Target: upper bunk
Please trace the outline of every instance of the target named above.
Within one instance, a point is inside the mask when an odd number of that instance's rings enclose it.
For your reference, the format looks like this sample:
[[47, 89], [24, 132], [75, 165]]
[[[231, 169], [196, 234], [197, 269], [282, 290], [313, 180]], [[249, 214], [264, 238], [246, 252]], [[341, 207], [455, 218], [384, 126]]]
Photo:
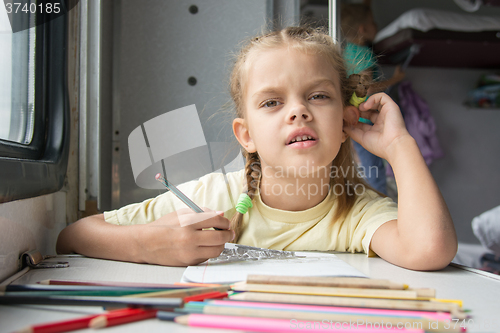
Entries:
[[379, 64], [392, 64], [403, 63], [410, 53], [410, 49], [415, 52], [411, 60], [411, 66], [418, 66], [462, 68], [500, 68], [500, 16], [481, 16], [430, 9], [414, 9], [406, 12], [379, 32], [375, 38], [373, 47], [374, 51], [379, 57]]

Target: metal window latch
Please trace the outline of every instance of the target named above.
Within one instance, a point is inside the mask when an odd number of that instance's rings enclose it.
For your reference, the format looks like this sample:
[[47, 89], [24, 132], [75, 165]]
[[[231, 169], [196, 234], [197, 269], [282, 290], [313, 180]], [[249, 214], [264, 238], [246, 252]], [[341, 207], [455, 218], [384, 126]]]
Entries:
[[45, 259], [53, 258], [56, 256], [44, 256], [37, 250], [31, 250], [21, 254], [21, 268], [28, 266], [31, 268], [62, 268], [69, 267], [69, 262], [44, 262]]

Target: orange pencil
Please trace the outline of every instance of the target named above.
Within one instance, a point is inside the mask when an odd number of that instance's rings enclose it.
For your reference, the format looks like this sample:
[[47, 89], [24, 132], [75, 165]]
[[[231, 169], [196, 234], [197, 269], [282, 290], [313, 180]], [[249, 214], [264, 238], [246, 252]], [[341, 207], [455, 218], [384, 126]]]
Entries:
[[88, 327], [96, 329], [124, 324], [138, 321], [153, 318], [155, 318], [158, 310], [152, 309], [127, 309], [129, 310], [124, 312], [117, 315], [102, 314], [95, 317], [90, 320]]

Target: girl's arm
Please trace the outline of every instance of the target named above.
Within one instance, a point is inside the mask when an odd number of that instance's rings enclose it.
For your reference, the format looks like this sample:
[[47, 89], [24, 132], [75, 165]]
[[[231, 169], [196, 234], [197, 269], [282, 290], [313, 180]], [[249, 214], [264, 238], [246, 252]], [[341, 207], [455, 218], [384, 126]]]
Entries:
[[417, 270], [435, 270], [443, 268], [449, 264], [456, 254], [457, 248], [457, 238], [452, 219], [445, 202], [425, 162], [415, 141], [407, 131], [398, 106], [385, 94], [375, 94], [359, 107], [362, 117], [371, 119], [373, 126], [359, 123], [345, 129], [347, 133], [371, 152], [387, 160], [393, 168], [398, 189], [398, 220], [387, 222], [377, 229], [371, 240], [371, 247], [373, 251], [386, 260], [399, 266]]
[[[183, 209], [176, 212], [170, 213], [151, 223], [145, 224], [119, 226], [105, 222], [103, 214], [99, 214], [81, 219], [62, 230], [58, 238], [56, 248], [58, 253], [79, 253], [91, 257], [124, 261], [172, 266], [184, 266], [196, 264], [217, 256], [222, 252], [225, 243], [231, 241], [235, 235], [229, 229], [229, 220], [213, 212], [194, 213], [188, 209]], [[225, 230], [201, 230], [214, 227]]]

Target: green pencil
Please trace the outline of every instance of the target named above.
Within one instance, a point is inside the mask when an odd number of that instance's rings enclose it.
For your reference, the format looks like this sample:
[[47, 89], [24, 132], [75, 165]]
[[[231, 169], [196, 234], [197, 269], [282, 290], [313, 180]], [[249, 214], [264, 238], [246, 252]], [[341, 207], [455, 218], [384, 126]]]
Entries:
[[40, 290], [36, 291], [26, 291], [4, 292], [0, 292], [0, 296], [10, 296], [14, 297], [19, 296], [30, 296], [34, 297], [43, 296], [94, 296], [117, 297], [126, 296], [141, 295], [145, 296], [144, 294], [150, 293], [154, 293], [158, 292], [158, 289], [142, 289], [128, 290], [124, 289], [122, 290], [66, 290], [44, 291]]
[[182, 298], [136, 298], [114, 297], [88, 296], [39, 296], [35, 297], [31, 296], [0, 296], [0, 304], [4, 305], [23, 304], [52, 305], [75, 306], [93, 306], [114, 307], [151, 308], [161, 310], [170, 310], [182, 306], [183, 302]]

